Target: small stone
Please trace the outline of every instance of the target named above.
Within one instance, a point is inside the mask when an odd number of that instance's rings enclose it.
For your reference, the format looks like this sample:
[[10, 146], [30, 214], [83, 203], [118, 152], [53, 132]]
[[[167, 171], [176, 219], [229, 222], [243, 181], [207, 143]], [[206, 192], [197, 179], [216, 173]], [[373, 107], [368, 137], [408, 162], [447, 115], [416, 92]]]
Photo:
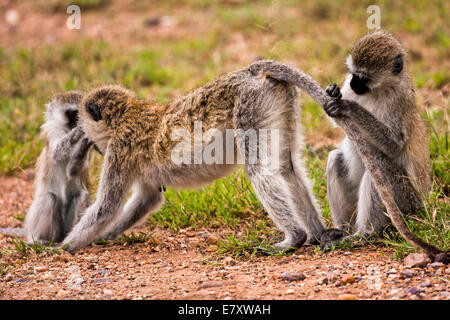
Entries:
[[213, 236], [210, 236], [206, 238], [207, 243], [213, 245], [218, 243], [218, 239], [217, 238]]
[[433, 262], [435, 263], [431, 263], [429, 266], [432, 268], [437, 268], [442, 267], [445, 265], [441, 262]]
[[320, 279], [318, 283], [321, 285], [327, 285], [329, 280], [328, 279], [327, 277], [324, 277]]
[[110, 296], [112, 294], [112, 290], [106, 289], [104, 289], [103, 292], [104, 294]]
[[226, 265], [235, 265], [236, 263], [236, 262], [233, 258], [229, 257], [227, 257], [223, 260]]
[[293, 294], [296, 292], [292, 289], [288, 289], [286, 292], [286, 294]]
[[287, 281], [291, 282], [296, 281], [300, 281], [305, 279], [306, 278], [304, 274], [300, 272], [294, 272], [290, 273], [286, 272], [281, 274], [281, 279]]
[[355, 282], [355, 278], [352, 276], [346, 276], [348, 277], [344, 277], [341, 281], [342, 284], [353, 284]]
[[344, 255], [351, 255], [351, 252], [350, 251], [346, 251], [345, 250]]
[[423, 282], [417, 285], [420, 287], [431, 287], [432, 286], [431, 283], [427, 282]]
[[211, 233], [208, 231], [201, 231], [199, 232], [198, 232], [196, 236], [200, 238], [202, 238], [206, 239], [211, 236]]
[[418, 288], [414, 287], [410, 287], [406, 289], [405, 292], [407, 294], [414, 295], [420, 292], [420, 290]]
[[34, 268], [34, 271], [37, 272], [44, 272], [48, 271], [48, 266], [38, 266]]
[[350, 294], [341, 294], [343, 295], [339, 295], [339, 300], [356, 300], [358, 299], [357, 296]]
[[421, 253], [415, 253], [408, 255], [404, 260], [404, 265], [408, 267], [425, 267], [430, 261], [430, 260], [425, 254]]
[[4, 277], [4, 281], [7, 282], [11, 281], [13, 278], [14, 277], [10, 274], [9, 274]]
[[69, 255], [65, 254], [62, 254], [57, 256], [57, 260], [61, 262], [67, 262], [71, 259], [69, 259]]
[[408, 270], [405, 270], [401, 272], [402, 279], [403, 278], [412, 278], [414, 274], [412, 271]]
[[218, 287], [222, 287], [227, 286], [236, 285], [236, 282], [234, 281], [208, 281], [199, 286], [198, 290], [207, 288]]

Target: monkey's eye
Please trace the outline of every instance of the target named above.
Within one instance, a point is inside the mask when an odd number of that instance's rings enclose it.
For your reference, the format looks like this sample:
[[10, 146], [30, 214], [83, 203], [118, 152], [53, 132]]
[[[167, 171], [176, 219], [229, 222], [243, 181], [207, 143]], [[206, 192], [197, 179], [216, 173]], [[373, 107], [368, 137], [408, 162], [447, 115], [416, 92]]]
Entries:
[[92, 117], [94, 121], [98, 121], [102, 119], [102, 117], [100, 111], [100, 110], [97, 104], [93, 102], [88, 102], [86, 105], [87, 110], [88, 112]]
[[401, 56], [397, 56], [394, 63], [392, 72], [394, 73], [392, 74], [398, 74], [402, 71], [403, 67], [403, 61]]

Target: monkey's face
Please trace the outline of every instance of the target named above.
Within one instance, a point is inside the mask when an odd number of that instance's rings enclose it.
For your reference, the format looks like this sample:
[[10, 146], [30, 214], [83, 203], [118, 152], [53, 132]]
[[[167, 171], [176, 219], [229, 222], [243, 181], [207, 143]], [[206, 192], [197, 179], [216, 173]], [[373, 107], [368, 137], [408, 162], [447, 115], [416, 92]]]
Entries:
[[351, 75], [350, 86], [353, 91], [358, 95], [363, 95], [376, 89], [381, 87], [396, 86], [402, 77], [404, 67], [405, 51], [399, 42], [391, 35], [385, 32], [380, 31], [369, 34], [356, 41], [347, 60], [347, 66]]
[[73, 129], [77, 124], [78, 120], [78, 111], [79, 110], [70, 108], [65, 111], [65, 116], [67, 120], [67, 125], [69, 129]]

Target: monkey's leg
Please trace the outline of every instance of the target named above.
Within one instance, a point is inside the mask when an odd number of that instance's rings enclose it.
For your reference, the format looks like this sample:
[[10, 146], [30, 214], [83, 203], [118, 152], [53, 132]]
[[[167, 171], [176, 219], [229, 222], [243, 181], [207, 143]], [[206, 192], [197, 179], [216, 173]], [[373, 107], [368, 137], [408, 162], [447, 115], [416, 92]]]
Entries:
[[157, 210], [162, 204], [164, 199], [163, 194], [158, 187], [139, 181], [134, 184], [132, 197], [127, 201], [120, 216], [110, 224], [105, 230], [101, 237], [107, 239], [115, 239], [122, 233], [137, 223], [149, 213]]
[[359, 191], [359, 195], [357, 217], [355, 225], [356, 225], [356, 235], [367, 238], [373, 234], [379, 232], [385, 226], [389, 219], [389, 217], [383, 211], [384, 206], [372, 183], [370, 175], [367, 171], [362, 179]]
[[259, 165], [247, 165], [246, 170], [256, 194], [271, 218], [279, 229], [284, 233], [286, 239], [272, 246], [277, 250], [286, 250], [290, 248], [298, 248], [306, 241], [307, 236], [298, 217], [294, 213], [296, 209], [292, 194], [288, 186], [289, 182], [284, 175], [280, 173], [269, 175], [265, 174]]
[[349, 175], [349, 171], [344, 159], [344, 153], [339, 148], [330, 152], [328, 158], [326, 170], [327, 182], [327, 197], [329, 204], [331, 216], [335, 227], [349, 232], [354, 222], [356, 214], [356, 205], [358, 201], [358, 188], [361, 181], [352, 181]]
[[25, 221], [25, 227], [27, 231], [27, 243], [42, 242], [47, 243], [53, 240], [55, 242], [61, 241], [63, 237], [63, 228], [62, 211], [63, 207], [61, 202], [55, 194], [51, 193], [45, 193], [38, 196], [33, 202], [27, 214]]

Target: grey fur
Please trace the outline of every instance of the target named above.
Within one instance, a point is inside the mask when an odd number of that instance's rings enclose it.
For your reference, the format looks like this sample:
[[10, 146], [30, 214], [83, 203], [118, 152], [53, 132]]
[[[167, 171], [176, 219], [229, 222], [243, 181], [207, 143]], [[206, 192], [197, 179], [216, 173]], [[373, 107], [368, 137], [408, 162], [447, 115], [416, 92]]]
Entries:
[[93, 144], [86, 139], [81, 139], [83, 132], [79, 126], [70, 130], [69, 120], [66, 116], [66, 111], [76, 112], [82, 94], [75, 92], [68, 92], [57, 95], [47, 106], [45, 123], [42, 128], [45, 145], [38, 160], [36, 167], [36, 188], [33, 202], [28, 211], [25, 219], [24, 228], [0, 228], [0, 233], [15, 237], [25, 237], [28, 243], [40, 242], [45, 243], [62, 241], [75, 223], [80, 219], [80, 214], [90, 205], [90, 197], [87, 189], [89, 184], [87, 171], [89, 148]]
[[423, 200], [430, 188], [430, 175], [429, 153], [425, 129], [416, 109], [412, 87], [404, 64], [406, 57], [405, 50], [393, 36], [384, 32], [375, 32], [364, 37], [357, 41], [348, 60], [349, 72], [341, 94], [339, 87], [335, 84], [328, 86], [327, 93], [333, 98], [324, 105], [324, 109], [347, 134], [340, 148], [330, 153], [327, 165], [327, 190], [331, 213], [335, 226], [349, 230], [354, 228], [352, 236], [342, 238], [343, 234], [332, 230], [325, 232], [321, 237], [325, 248], [342, 240], [350, 241], [369, 237], [383, 228], [390, 217], [394, 225], [406, 240], [420, 248], [431, 257], [442, 253], [439, 249], [425, 242], [410, 232], [400, 215], [415, 212], [423, 207]]
[[[311, 242], [317, 241], [325, 229], [301, 160], [301, 155], [303, 148], [296, 86], [304, 89], [323, 104], [328, 98], [318, 84], [309, 77], [289, 66], [272, 61], [260, 61], [248, 67], [231, 73], [213, 81], [165, 106], [154, 106], [136, 99], [133, 94], [118, 86], [109, 86], [94, 90], [84, 97], [80, 111], [82, 125], [87, 136], [105, 153], [105, 157], [96, 200], [63, 242], [71, 252], [86, 246], [99, 236], [115, 237], [138, 221], [148, 212], [157, 210], [162, 202], [161, 186], [168, 186], [185, 188], [198, 186], [222, 177], [235, 169], [234, 165], [176, 165], [170, 162], [169, 130], [176, 126], [189, 130], [194, 121], [202, 121], [208, 128], [227, 129], [280, 129], [280, 170], [270, 176], [266, 175], [268, 169], [260, 164], [246, 164], [246, 170], [258, 197], [274, 222], [285, 233], [285, 240], [275, 245], [275, 249], [281, 250], [301, 246], [307, 239]], [[129, 201], [123, 206], [127, 192], [131, 185], [138, 185]], [[247, 154], [251, 151], [245, 143], [240, 152]], [[128, 142], [139, 140], [140, 145]]]

